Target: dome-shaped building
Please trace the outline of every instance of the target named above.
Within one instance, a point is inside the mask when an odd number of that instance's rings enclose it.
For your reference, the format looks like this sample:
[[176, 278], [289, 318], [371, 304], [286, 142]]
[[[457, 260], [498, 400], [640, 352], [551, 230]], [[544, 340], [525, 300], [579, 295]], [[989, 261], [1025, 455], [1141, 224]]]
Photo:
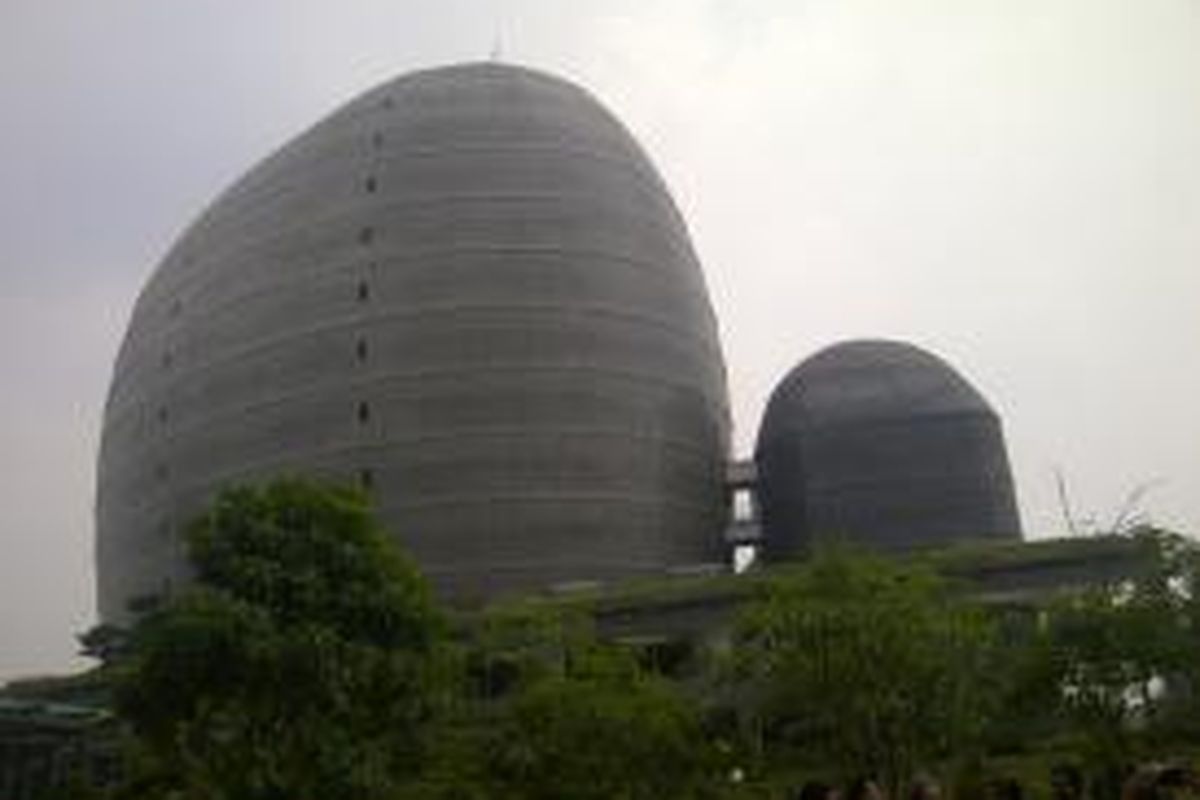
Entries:
[[772, 393], [761, 425], [755, 451], [764, 554], [769, 559], [800, 555], [815, 541], [825, 538], [892, 551], [973, 539], [1020, 538], [1020, 525], [999, 418], [979, 392], [943, 360], [912, 345], [893, 341], [865, 340], [840, 343], [821, 351], [792, 370]]
[[552, 76], [491, 62], [409, 73], [352, 101], [270, 156], [223, 194], [177, 242], [143, 288], [117, 359], [104, 419], [97, 488], [97, 561], [101, 618], [119, 620], [131, 599], [157, 593], [185, 576], [181, 530], [220, 486], [288, 473], [358, 481], [370, 488], [383, 521], [446, 596], [469, 600], [575, 580], [605, 580], [715, 560], [721, 556], [722, 478], [729, 428], [724, 368], [705, 283], [682, 220], [658, 174], [628, 132], [584, 90]]

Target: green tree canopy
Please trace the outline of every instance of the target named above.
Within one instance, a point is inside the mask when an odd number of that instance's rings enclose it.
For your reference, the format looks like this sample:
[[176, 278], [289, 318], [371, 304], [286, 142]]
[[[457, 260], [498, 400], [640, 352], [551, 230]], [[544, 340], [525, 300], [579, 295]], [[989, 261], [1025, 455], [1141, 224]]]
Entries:
[[477, 620], [468, 650], [473, 675], [471, 695], [455, 725], [439, 734], [443, 749], [426, 786], [428, 796], [559, 800], [661, 799], [702, 797], [716, 774], [693, 698], [667, 679], [646, 670], [631, 647], [596, 640], [586, 617], [562, 610], [531, 605], [496, 609]]
[[234, 488], [222, 493], [210, 509], [193, 523], [189, 531], [190, 558], [199, 583], [264, 610], [279, 626], [320, 626], [348, 641], [413, 651], [429, 649], [442, 628], [423, 577], [375, 521], [365, 495], [355, 489], [283, 479], [259, 488]]
[[858, 775], [876, 775], [895, 787], [912, 775], [916, 766], [975, 747], [988, 716], [990, 700], [988, 668], [995, 633], [984, 614], [927, 571], [868, 556], [825, 551], [773, 583], [764, 599], [746, 610], [739, 628], [736, 678], [754, 728], [760, 731], [766, 748], [824, 766], [843, 780]]
[[134, 779], [154, 797], [167, 785], [183, 789], [190, 798], [379, 798], [403, 785], [418, 769], [424, 749], [424, 732], [445, 693], [444, 627], [421, 578], [374, 522], [365, 498], [356, 491], [284, 479], [262, 487], [226, 490], [188, 532], [196, 583], [144, 618], [135, 629], [117, 693], [118, 710], [130, 722], [142, 743], [145, 767]]
[[1093, 790], [1101, 798], [1118, 796], [1123, 775], [1141, 757], [1150, 756], [1178, 741], [1194, 740], [1200, 729], [1200, 710], [1195, 689], [1200, 683], [1200, 633], [1197, 590], [1200, 586], [1200, 549], [1193, 540], [1145, 526], [1131, 532], [1141, 552], [1140, 571], [1123, 579], [1094, 585], [1083, 592], [1062, 596], [1046, 608], [1045, 619], [1036, 647], [1030, 650], [1041, 660], [1040, 675], [1050, 688], [1051, 708], [1062, 731], [1070, 737], [1095, 776]]

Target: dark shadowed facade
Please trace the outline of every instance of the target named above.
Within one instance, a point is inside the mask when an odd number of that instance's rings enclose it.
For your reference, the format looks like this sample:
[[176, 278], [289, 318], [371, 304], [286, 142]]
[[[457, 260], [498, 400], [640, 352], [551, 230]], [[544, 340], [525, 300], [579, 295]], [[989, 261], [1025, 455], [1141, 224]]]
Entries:
[[760, 427], [755, 456], [764, 550], [767, 559], [801, 555], [813, 541], [828, 538], [890, 551], [945, 544], [958, 540], [1020, 538], [1020, 526], [999, 418], [979, 392], [940, 358], [913, 346], [895, 341], [850, 341], [827, 348], [798, 365], [774, 391]]
[[97, 547], [100, 615], [106, 621], [121, 620], [129, 600], [166, 590], [184, 575], [181, 527], [223, 485], [292, 472], [359, 482], [371, 489], [384, 522], [445, 595], [468, 600], [569, 581], [613, 579], [717, 560], [724, 517], [722, 482], [730, 427], [724, 369], [706, 286], [683, 223], [656, 171], [622, 125], [581, 88], [537, 72], [498, 64], [473, 64], [409, 74], [355, 99], [279, 150], [224, 193], [177, 242], [141, 292], [118, 357], [107, 403], [98, 472]]

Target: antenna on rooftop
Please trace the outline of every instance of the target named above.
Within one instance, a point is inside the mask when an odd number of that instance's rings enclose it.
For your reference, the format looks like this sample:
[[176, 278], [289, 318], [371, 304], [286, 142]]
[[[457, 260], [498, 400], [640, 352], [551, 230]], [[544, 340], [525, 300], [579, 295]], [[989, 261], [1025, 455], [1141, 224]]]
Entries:
[[489, 61], [497, 62], [502, 60], [502, 38], [499, 26], [498, 25], [494, 33], [493, 42], [489, 57]]

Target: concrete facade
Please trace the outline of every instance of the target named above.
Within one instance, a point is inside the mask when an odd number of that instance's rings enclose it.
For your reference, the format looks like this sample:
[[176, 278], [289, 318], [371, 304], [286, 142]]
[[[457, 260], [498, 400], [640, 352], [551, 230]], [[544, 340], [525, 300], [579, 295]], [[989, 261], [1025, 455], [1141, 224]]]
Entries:
[[757, 441], [758, 497], [763, 529], [763, 551], [768, 560], [802, 555], [816, 540], [833, 539], [891, 552], [974, 539], [1020, 539], [1020, 525], [1000, 420], [982, 395], [942, 359], [906, 343], [863, 339], [834, 345], [805, 360], [778, 385], [768, 404]]
[[723, 476], [730, 434], [725, 372], [705, 283], [683, 222], [658, 174], [628, 132], [583, 89], [544, 74], [501, 64], [472, 64], [408, 74], [352, 101], [270, 156], [223, 194], [177, 242], [143, 288], [117, 359], [105, 414], [97, 487], [97, 565], [101, 619], [120, 622], [130, 601], [186, 579], [181, 536], [185, 524], [222, 485], [288, 473], [357, 481], [371, 490], [384, 522], [445, 595], [466, 602], [568, 581], [615, 579], [720, 559], [724, 521]]

